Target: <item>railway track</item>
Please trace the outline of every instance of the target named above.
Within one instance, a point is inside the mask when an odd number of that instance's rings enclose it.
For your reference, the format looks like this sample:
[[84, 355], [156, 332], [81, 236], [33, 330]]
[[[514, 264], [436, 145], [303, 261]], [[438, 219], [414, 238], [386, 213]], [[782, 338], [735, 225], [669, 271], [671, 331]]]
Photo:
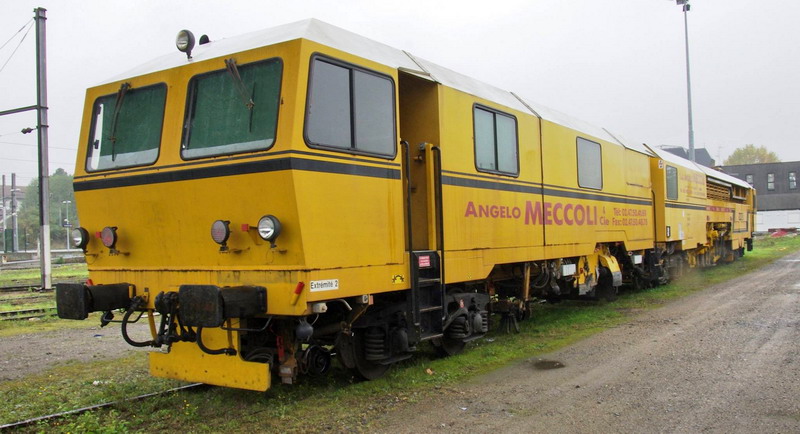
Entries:
[[41, 317], [56, 312], [56, 307], [47, 307], [45, 308], [39, 308], [27, 309], [8, 311], [0, 311], [0, 321], [17, 320], [21, 320]]
[[41, 317], [55, 313], [55, 307], [41, 305], [46, 305], [48, 301], [54, 301], [54, 290], [44, 290], [40, 287], [35, 285], [15, 285], [0, 287], [0, 302], [4, 307], [4, 309], [15, 308], [15, 310], [6, 310], [0, 311], [0, 321], [18, 320], [22, 320]]
[[10, 430], [24, 427], [44, 421], [49, 421], [73, 415], [77, 415], [105, 408], [111, 407], [124, 402], [130, 402], [143, 400], [149, 398], [182, 391], [198, 388], [206, 385], [202, 383], [194, 383], [162, 391], [145, 394], [117, 401], [109, 402], [81, 408], [37, 417], [3, 425], [0, 425], [0, 431]]
[[39, 285], [35, 284], [29, 285], [19, 285], [0, 287], [0, 293], [11, 292], [19, 292], [23, 291], [32, 292], [52, 292], [52, 289], [45, 291]]
[[9, 303], [13, 304], [21, 302], [29, 303], [37, 301], [53, 300], [53, 294], [38, 294], [36, 295], [25, 296], [19, 297], [8, 297], [0, 298], [0, 303]]

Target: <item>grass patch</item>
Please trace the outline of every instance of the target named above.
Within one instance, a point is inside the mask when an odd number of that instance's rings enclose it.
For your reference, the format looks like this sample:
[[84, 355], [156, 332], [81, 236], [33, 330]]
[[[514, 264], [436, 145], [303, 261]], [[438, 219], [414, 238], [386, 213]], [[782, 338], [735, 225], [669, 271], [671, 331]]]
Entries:
[[[17, 269], [3, 270], [0, 274], [0, 286], [18, 286], [22, 285], [39, 286], [41, 283], [41, 273], [39, 268], [27, 268], [25, 269]], [[84, 281], [88, 278], [88, 269], [85, 263], [73, 264], [53, 265], [51, 277], [53, 282]]]
[[[0, 424], [22, 420], [46, 414], [65, 411], [101, 403], [121, 400], [135, 395], [168, 389], [184, 383], [172, 380], [157, 379], [149, 376], [146, 358], [143, 354], [137, 353], [127, 357], [111, 361], [99, 361], [88, 363], [72, 363], [51, 370], [43, 374], [31, 376], [21, 379], [0, 383], [0, 393], [4, 402], [0, 414]], [[116, 410], [107, 411], [101, 416], [97, 414], [83, 415], [55, 422], [51, 428], [75, 432], [92, 431], [96, 432], [104, 430], [91, 424], [91, 419], [99, 417], [105, 427], [122, 427], [128, 423], [122, 419], [116, 424], [114, 414], [121, 414]], [[36, 431], [44, 428], [40, 426], [31, 428]]]
[[[411, 359], [397, 365], [382, 379], [370, 382], [357, 382], [345, 371], [335, 367], [332, 373], [322, 378], [306, 377], [297, 385], [287, 387], [276, 383], [266, 394], [232, 389], [212, 388], [123, 404], [112, 409], [65, 419], [58, 423], [31, 427], [29, 431], [112, 431], [149, 432], [167, 430], [206, 432], [258, 432], [363, 431], [372, 429], [384, 414], [409, 402], [430, 398], [457, 394], [453, 386], [514, 362], [559, 349], [586, 337], [629, 320], [635, 312], [658, 307], [670, 301], [759, 268], [787, 254], [800, 250], [800, 237], [758, 240], [754, 251], [735, 263], [689, 274], [679, 281], [653, 289], [621, 295], [617, 302], [568, 302], [539, 306], [532, 319], [521, 324], [522, 333], [511, 335], [492, 335], [469, 344], [466, 353], [450, 358], [436, 358], [430, 348], [424, 347]], [[151, 378], [146, 374], [144, 355], [139, 354], [125, 359], [64, 367], [22, 380], [0, 384], [0, 394], [13, 398], [0, 411], [0, 421], [6, 422], [23, 418], [173, 387], [175, 383]], [[106, 379], [111, 381], [98, 386], [91, 382]]]

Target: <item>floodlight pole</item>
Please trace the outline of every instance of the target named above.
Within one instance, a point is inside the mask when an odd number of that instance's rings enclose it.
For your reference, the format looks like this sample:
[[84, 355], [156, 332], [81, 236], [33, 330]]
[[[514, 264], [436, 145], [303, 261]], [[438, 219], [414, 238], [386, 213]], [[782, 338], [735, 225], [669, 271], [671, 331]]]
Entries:
[[52, 289], [51, 272], [52, 268], [49, 216], [49, 179], [47, 95], [46, 58], [46, 35], [45, 31], [46, 17], [46, 9], [40, 7], [35, 9], [36, 31], [37, 84], [37, 121], [39, 164], [39, 188], [40, 230], [41, 248], [40, 252], [41, 282], [43, 291]]
[[676, 0], [677, 5], [682, 5], [684, 17], [685, 37], [686, 69], [688, 116], [689, 153], [689, 159], [694, 162], [695, 158], [694, 136], [693, 127], [692, 105], [691, 92], [690, 68], [689, 53], [688, 19], [688, 12], [690, 8], [689, 0]]

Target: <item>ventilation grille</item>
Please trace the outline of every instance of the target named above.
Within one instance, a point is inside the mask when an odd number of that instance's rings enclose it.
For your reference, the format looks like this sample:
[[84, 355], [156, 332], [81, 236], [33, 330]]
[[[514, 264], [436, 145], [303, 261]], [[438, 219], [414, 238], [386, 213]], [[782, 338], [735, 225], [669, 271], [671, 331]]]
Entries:
[[708, 182], [707, 185], [707, 198], [713, 200], [728, 201], [732, 201], [730, 187], [727, 187]]

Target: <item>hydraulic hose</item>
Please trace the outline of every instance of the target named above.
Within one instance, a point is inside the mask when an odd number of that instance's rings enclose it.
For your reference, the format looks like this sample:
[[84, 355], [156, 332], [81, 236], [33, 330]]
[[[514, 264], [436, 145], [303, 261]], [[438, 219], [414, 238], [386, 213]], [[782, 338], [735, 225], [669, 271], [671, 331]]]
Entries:
[[206, 347], [203, 343], [202, 338], [202, 327], [198, 327], [196, 334], [197, 343], [200, 349], [204, 352], [208, 354], [215, 355], [225, 354], [231, 356], [236, 355], [237, 351], [232, 348], [210, 349]]
[[121, 325], [121, 332], [122, 336], [126, 343], [132, 346], [137, 347], [144, 347], [155, 346], [155, 342], [154, 340], [138, 342], [140, 341], [135, 341], [129, 337], [127, 330], [127, 325], [131, 316], [135, 311], [135, 302], [125, 313], [122, 320]]

